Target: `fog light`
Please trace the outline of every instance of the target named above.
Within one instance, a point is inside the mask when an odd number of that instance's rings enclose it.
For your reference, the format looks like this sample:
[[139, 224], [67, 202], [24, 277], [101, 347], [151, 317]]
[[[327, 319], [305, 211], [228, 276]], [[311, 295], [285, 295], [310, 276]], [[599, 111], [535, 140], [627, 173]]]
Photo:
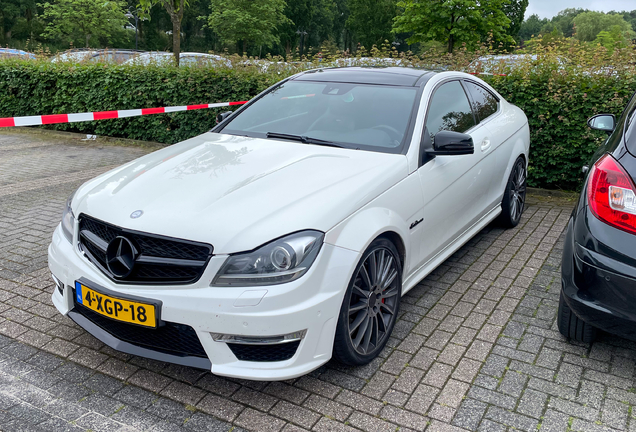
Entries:
[[283, 335], [271, 336], [255, 336], [233, 335], [215, 333], [211, 333], [214, 341], [239, 344], [264, 345], [292, 342], [302, 340], [306, 334], [306, 330], [299, 331]]
[[64, 285], [55, 275], [51, 274], [52, 278], [53, 279], [59, 293], [63, 296], [64, 292]]

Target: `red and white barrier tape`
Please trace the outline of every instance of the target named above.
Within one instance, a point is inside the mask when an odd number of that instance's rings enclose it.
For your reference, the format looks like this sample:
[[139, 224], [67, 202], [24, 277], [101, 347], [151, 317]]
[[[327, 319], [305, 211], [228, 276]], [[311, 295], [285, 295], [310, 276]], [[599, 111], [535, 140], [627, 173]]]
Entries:
[[35, 116], [27, 116], [0, 118], [0, 127], [28, 126], [89, 121], [132, 117], [145, 115], [176, 112], [239, 105], [247, 103], [247, 101], [240, 101], [236, 102], [228, 102], [180, 106], [153, 108], [108, 111], [65, 114], [58, 114]]

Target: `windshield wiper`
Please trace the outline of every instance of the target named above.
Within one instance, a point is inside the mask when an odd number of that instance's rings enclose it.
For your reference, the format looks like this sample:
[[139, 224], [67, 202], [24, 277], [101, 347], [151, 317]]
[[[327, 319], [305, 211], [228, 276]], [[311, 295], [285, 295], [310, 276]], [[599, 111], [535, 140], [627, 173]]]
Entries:
[[273, 132], [267, 132], [266, 135], [267, 138], [275, 138], [292, 140], [301, 142], [307, 144], [312, 144], [343, 148], [345, 146], [330, 141], [309, 137], [302, 135], [289, 134]]

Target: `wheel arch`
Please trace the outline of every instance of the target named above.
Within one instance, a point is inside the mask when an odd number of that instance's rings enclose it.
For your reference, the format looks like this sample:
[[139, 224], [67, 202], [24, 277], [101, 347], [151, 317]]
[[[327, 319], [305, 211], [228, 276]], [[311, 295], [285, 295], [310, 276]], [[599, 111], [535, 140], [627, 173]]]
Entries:
[[511, 137], [514, 141], [512, 144], [513, 148], [511, 155], [506, 167], [505, 174], [502, 178], [497, 186], [497, 190], [501, 191], [502, 195], [508, 180], [511, 172], [518, 158], [521, 157], [523, 160], [527, 172], [528, 166], [528, 151], [526, 145], [525, 145], [523, 136], [519, 132]]
[[404, 269], [405, 262], [406, 256], [406, 250], [404, 242], [400, 235], [394, 231], [386, 231], [375, 238], [384, 238], [388, 240], [393, 243], [398, 251], [400, 261], [402, 269]]
[[380, 237], [385, 238], [393, 243], [398, 251], [403, 273], [407, 273], [408, 262], [407, 257], [410, 251], [410, 245], [408, 239], [409, 228], [406, 221], [395, 211], [387, 208], [372, 207], [355, 214], [326, 233], [324, 242], [340, 247], [346, 248], [360, 253], [364, 252], [373, 241]]

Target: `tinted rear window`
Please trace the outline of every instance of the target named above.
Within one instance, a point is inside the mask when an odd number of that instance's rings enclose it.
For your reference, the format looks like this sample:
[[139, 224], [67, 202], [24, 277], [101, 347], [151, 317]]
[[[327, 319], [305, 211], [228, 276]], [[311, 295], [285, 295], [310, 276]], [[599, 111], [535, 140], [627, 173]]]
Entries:
[[471, 82], [465, 82], [466, 86], [471, 94], [473, 101], [473, 108], [477, 116], [479, 121], [483, 121], [490, 116], [496, 113], [498, 109], [499, 103], [497, 99], [493, 94], [483, 87]]

